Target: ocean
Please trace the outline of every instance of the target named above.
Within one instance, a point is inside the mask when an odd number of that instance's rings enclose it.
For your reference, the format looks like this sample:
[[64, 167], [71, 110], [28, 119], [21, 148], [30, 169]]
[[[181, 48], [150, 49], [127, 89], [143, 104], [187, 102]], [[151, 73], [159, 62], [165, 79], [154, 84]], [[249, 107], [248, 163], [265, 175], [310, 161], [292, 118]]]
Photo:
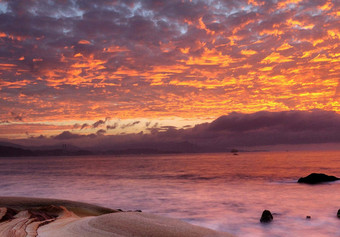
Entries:
[[[36, 157], [0, 158], [0, 196], [16, 196], [58, 198], [86, 202], [112, 208], [119, 208], [125, 210], [138, 210], [179, 219], [193, 224], [231, 233], [238, 236], [340, 236], [340, 220], [335, 216], [340, 208], [340, 181], [315, 185], [297, 184], [298, 178], [314, 172], [319, 172], [340, 177], [340, 151], [286, 151], [284, 152], [242, 152], [236, 155], [230, 153], [115, 156], [51, 157]], [[271, 210], [275, 220], [269, 224], [261, 224], [259, 220], [264, 209]], [[311, 215], [311, 220], [305, 217]]]

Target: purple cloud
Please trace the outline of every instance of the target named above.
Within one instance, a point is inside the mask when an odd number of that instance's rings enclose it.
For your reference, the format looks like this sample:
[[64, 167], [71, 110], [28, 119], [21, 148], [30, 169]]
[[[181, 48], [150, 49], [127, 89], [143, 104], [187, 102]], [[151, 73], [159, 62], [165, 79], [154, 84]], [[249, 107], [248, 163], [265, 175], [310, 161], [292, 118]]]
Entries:
[[118, 127], [118, 123], [114, 123], [113, 125], [107, 125], [106, 128], [108, 130], [113, 130], [117, 128]]
[[[52, 138], [52, 140], [64, 140], [73, 145], [85, 148], [97, 150], [107, 150], [113, 147], [118, 147], [124, 149], [144, 148], [151, 149], [156, 147], [164, 151], [187, 152], [205, 152], [228, 151], [232, 148], [239, 147], [246, 147], [295, 144], [309, 144], [340, 143], [340, 115], [334, 112], [319, 110], [309, 111], [258, 112], [253, 114], [233, 113], [220, 117], [209, 123], [202, 123], [191, 128], [177, 129], [171, 126], [163, 127], [155, 127], [150, 133], [146, 133], [115, 135], [106, 135], [104, 129], [97, 130], [97, 135], [93, 134], [84, 135], [76, 134], [66, 131]], [[39, 139], [40, 143], [46, 142], [48, 145], [51, 138]]]
[[80, 130], [90, 127], [91, 126], [86, 123], [85, 123], [82, 125], [81, 126]]
[[96, 128], [100, 126], [105, 124], [106, 121], [100, 120], [96, 122], [91, 126], [94, 128]]
[[92, 139], [96, 137], [96, 135], [94, 134], [83, 135], [72, 133], [68, 131], [65, 131], [60, 134], [54, 137], [54, 139], [59, 140], [76, 140], [82, 138], [90, 138]]
[[136, 121], [126, 124], [121, 125], [121, 128], [124, 129], [130, 127], [132, 127], [140, 123], [140, 121]]

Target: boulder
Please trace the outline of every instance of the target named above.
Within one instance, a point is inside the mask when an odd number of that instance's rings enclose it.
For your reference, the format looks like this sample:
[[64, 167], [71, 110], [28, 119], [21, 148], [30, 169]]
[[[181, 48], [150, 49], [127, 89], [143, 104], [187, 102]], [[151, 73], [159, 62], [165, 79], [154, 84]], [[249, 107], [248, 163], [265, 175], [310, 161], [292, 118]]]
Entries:
[[340, 208], [337, 213], [337, 217], [340, 218]]
[[261, 217], [260, 222], [263, 223], [268, 223], [272, 221], [273, 219], [273, 217], [270, 211], [268, 210], [264, 210]]
[[313, 173], [305, 177], [301, 177], [298, 181], [298, 183], [316, 184], [319, 183], [326, 182], [330, 182], [335, 181], [340, 179], [334, 176], [330, 176], [325, 174], [319, 173]]

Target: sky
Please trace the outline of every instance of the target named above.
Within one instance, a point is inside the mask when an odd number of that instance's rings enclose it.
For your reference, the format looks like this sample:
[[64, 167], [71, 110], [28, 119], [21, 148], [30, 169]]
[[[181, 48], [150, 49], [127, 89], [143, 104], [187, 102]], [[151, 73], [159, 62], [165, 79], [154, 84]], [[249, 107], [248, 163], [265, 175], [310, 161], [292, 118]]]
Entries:
[[[340, 142], [339, 136], [333, 132], [339, 130], [340, 94], [340, 2], [336, 0], [282, 0], [224, 0], [173, 0], [169, 1], [151, 0], [99, 0], [95, 1], [85, 0], [0, 0], [0, 138], [4, 140], [25, 140], [29, 145], [34, 141], [55, 142], [61, 140], [77, 144], [85, 138], [90, 141], [85, 144], [104, 142], [108, 144], [126, 139], [148, 138], [163, 139], [170, 137], [177, 141], [188, 141], [188, 136], [205, 137], [213, 131], [214, 137], [228, 130], [229, 137], [220, 144], [255, 144], [262, 132], [286, 134], [276, 140], [269, 139], [266, 143], [292, 143], [297, 141], [287, 129], [292, 121], [300, 121], [300, 143], [325, 142]], [[216, 126], [221, 129], [209, 129], [219, 122], [226, 124], [235, 120], [247, 121], [252, 124]], [[266, 123], [256, 127], [259, 114]], [[301, 117], [314, 126], [305, 127]], [[231, 138], [230, 131], [244, 135]], [[281, 119], [276, 116], [286, 117], [290, 119]]]

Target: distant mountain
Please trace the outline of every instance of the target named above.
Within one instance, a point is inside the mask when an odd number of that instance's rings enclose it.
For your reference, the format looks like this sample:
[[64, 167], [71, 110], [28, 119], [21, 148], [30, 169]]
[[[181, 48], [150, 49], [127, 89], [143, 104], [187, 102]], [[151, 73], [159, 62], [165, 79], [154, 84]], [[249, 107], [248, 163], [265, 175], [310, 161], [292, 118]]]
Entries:
[[93, 154], [92, 152], [85, 150], [77, 150], [57, 149], [50, 149], [32, 150], [28, 148], [24, 148], [8, 146], [0, 145], [0, 157], [14, 157], [35, 156], [70, 156], [85, 155], [89, 155]]
[[192, 144], [187, 142], [168, 142], [170, 143], [163, 142], [157, 143], [157, 147], [153, 144], [134, 144], [133, 146], [125, 147], [115, 147], [98, 150], [92, 148], [85, 149], [81, 149], [72, 145], [64, 144], [51, 146], [29, 147], [22, 146], [4, 142], [0, 144], [0, 157], [12, 157], [35, 156], [65, 156], [88, 155], [92, 155], [96, 154], [101, 155], [113, 155], [136, 154], [161, 154], [184, 153], [188, 153], [203, 152], [199, 148]]
[[[0, 157], [13, 157], [36, 156], [70, 156], [93, 155], [113, 155], [146, 154], [167, 154], [190, 153], [198, 153], [213, 152], [209, 147], [198, 146], [193, 144], [189, 142], [162, 142], [150, 143], [148, 142], [131, 144], [124, 146], [101, 147], [103, 148], [94, 147], [90, 148], [90, 147], [82, 149], [72, 145], [66, 144], [62, 144], [50, 146], [28, 147], [2, 142], [0, 145]], [[230, 149], [226, 150], [220, 151], [214, 151], [217, 152], [223, 152], [230, 151]]]
[[24, 149], [27, 148], [21, 145], [9, 142], [4, 141], [0, 141], [0, 146], [5, 146], [9, 147], [20, 148]]
[[33, 156], [34, 154], [35, 153], [30, 150], [24, 149], [16, 147], [12, 147], [8, 146], [0, 145], [0, 157], [9, 157], [26, 156]]

